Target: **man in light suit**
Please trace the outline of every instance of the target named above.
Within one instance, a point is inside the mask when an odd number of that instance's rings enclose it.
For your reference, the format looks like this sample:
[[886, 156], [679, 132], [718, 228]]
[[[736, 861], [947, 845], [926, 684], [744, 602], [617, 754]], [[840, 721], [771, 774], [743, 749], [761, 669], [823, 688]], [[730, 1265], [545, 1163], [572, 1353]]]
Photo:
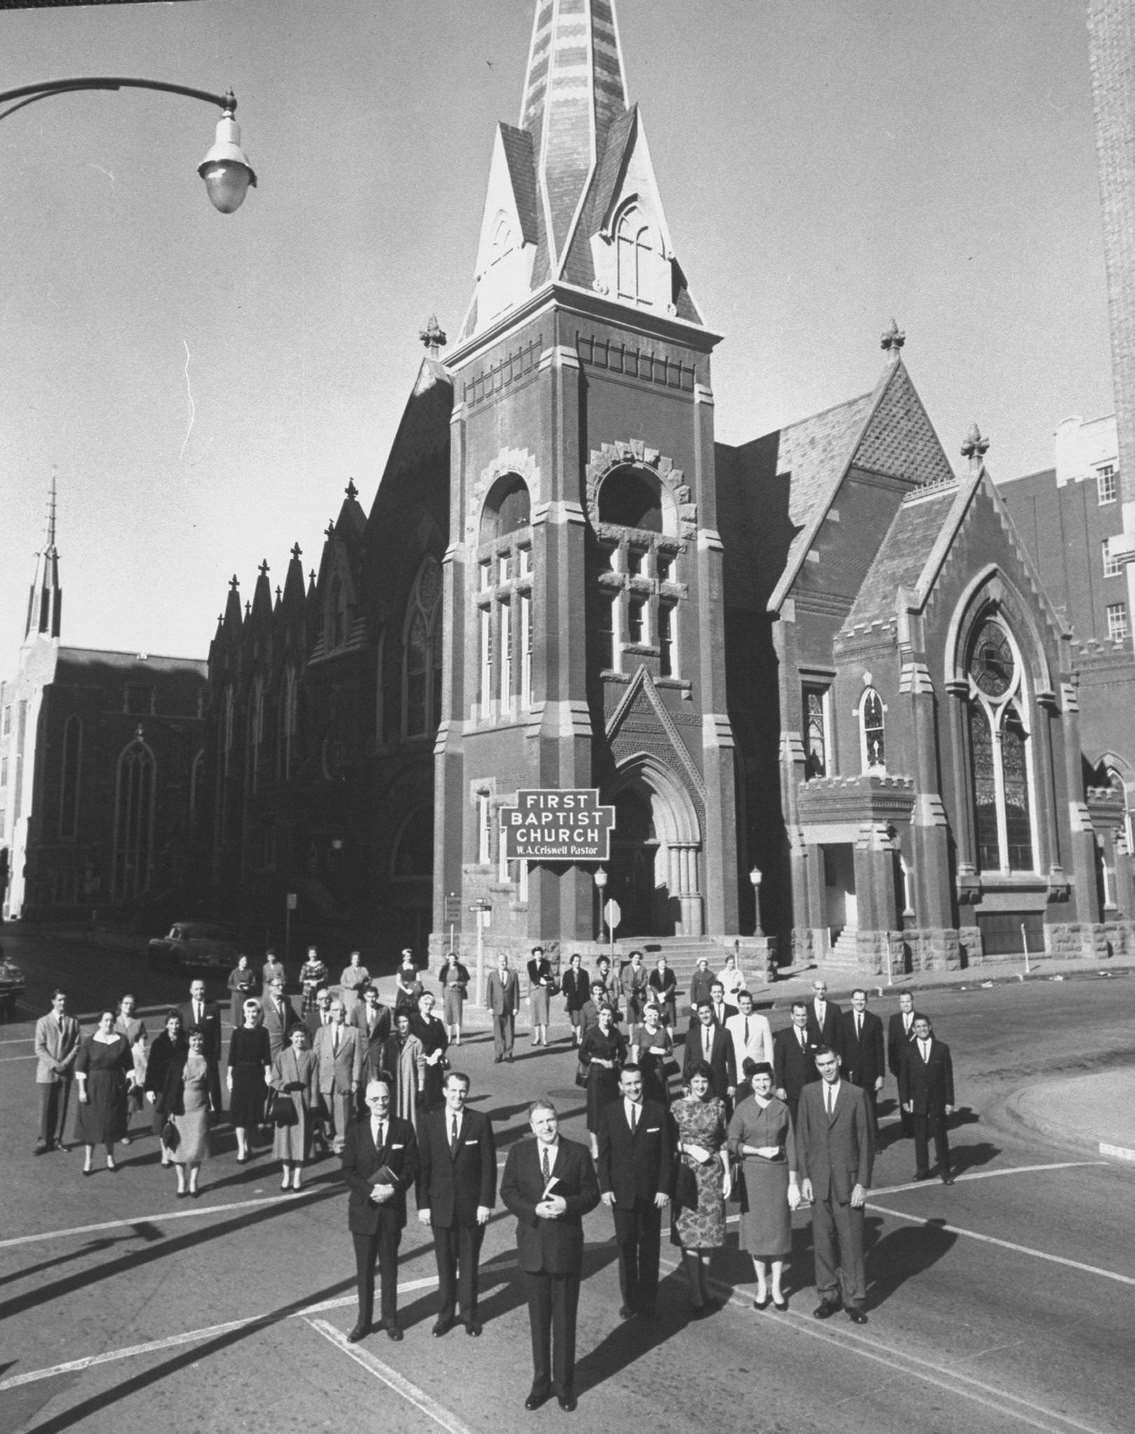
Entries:
[[333, 1124], [333, 1152], [339, 1155], [343, 1150], [347, 1129], [363, 1069], [363, 1043], [359, 1028], [346, 1024], [344, 1007], [341, 1000], [332, 1000], [331, 1022], [316, 1031], [313, 1046], [318, 1068], [318, 1086], [327, 1114]]
[[[349, 1022], [358, 1029], [361, 1043], [364, 1078], [379, 1071], [382, 1064], [382, 1051], [392, 1032], [392, 1014], [390, 1008], [381, 1002], [376, 986], [367, 985], [348, 1018]], [[360, 1108], [364, 1105], [360, 1091]]]
[[712, 1071], [711, 1094], [724, 1100], [728, 1114], [737, 1081], [737, 1076], [732, 1039], [724, 1026], [716, 1023], [713, 1017], [713, 1007], [709, 1001], [702, 1001], [697, 1009], [698, 1022], [688, 1034], [684, 1046], [683, 1079], [688, 1081], [691, 1068], [704, 1060]]
[[406, 1222], [406, 1190], [414, 1183], [418, 1166], [418, 1149], [413, 1124], [391, 1112], [391, 1090], [387, 1080], [373, 1080], [366, 1088], [367, 1115], [350, 1124], [341, 1158], [343, 1175], [349, 1189], [348, 1224], [355, 1248], [358, 1307], [358, 1321], [345, 1338], [355, 1344], [369, 1333], [372, 1325], [376, 1258], [381, 1282], [381, 1325], [391, 1340], [400, 1341], [403, 1337], [397, 1314], [397, 1259], [402, 1230]]
[[460, 1072], [450, 1070], [445, 1079], [443, 1109], [429, 1112], [422, 1119], [419, 1143], [420, 1162], [416, 1193], [419, 1220], [432, 1228], [438, 1273], [439, 1309], [432, 1335], [442, 1337], [455, 1326], [457, 1308], [468, 1336], [480, 1336], [482, 1328], [478, 1315], [478, 1264], [484, 1233], [496, 1196], [496, 1160], [494, 1132], [489, 1117], [466, 1107], [471, 1078]]
[[512, 1061], [515, 1030], [515, 1019], [519, 1010], [520, 998], [519, 980], [515, 972], [509, 969], [507, 954], [503, 951], [498, 954], [498, 966], [488, 977], [486, 993], [486, 1003], [492, 1014], [494, 1046], [494, 1062]]
[[736, 1072], [742, 1072], [746, 1058], [756, 1062], [766, 1062], [772, 1066], [774, 1057], [771, 1027], [767, 1017], [753, 1011], [753, 999], [751, 993], [742, 989], [738, 994], [738, 1013], [728, 1018], [725, 1024], [733, 1044]]
[[37, 1059], [36, 1083], [40, 1094], [40, 1124], [35, 1149], [37, 1156], [54, 1148], [64, 1149], [63, 1138], [73, 1078], [75, 1060], [79, 1049], [80, 1029], [78, 1021], [66, 1012], [67, 997], [64, 991], [57, 989], [52, 993], [52, 1011], [36, 1021], [33, 1049]]
[[774, 1084], [778, 1098], [788, 1104], [794, 1123], [797, 1116], [798, 1102], [805, 1085], [819, 1078], [815, 1063], [816, 1049], [809, 1036], [807, 1025], [807, 1003], [799, 1000], [791, 1004], [791, 1025], [776, 1032], [773, 1043], [774, 1055]]
[[[890, 1016], [887, 1029], [887, 1057], [889, 1069], [898, 1086], [900, 1079], [900, 1071], [910, 1045], [914, 1038], [913, 1024], [914, 1016], [914, 995], [910, 992], [902, 992], [899, 997], [900, 1010]], [[911, 1137], [913, 1128], [910, 1116], [902, 1105], [900, 1096], [899, 1107], [902, 1136]]]
[[576, 1321], [583, 1253], [582, 1218], [598, 1205], [599, 1193], [588, 1148], [559, 1136], [557, 1112], [548, 1100], [535, 1100], [528, 1110], [535, 1141], [521, 1140], [510, 1148], [501, 1184], [502, 1201], [517, 1218], [518, 1259], [528, 1304], [533, 1359], [533, 1382], [524, 1408], [536, 1410], [555, 1394], [562, 1410], [572, 1412], [577, 1404], [574, 1386]]
[[883, 1026], [880, 1018], [867, 1009], [867, 996], [864, 988], [856, 988], [851, 995], [851, 1009], [841, 1013], [839, 1024], [839, 1049], [843, 1077], [866, 1092], [876, 1135], [878, 1130], [876, 1106], [877, 1096], [884, 1083], [885, 1069]]
[[807, 1026], [809, 1037], [816, 1048], [826, 1046], [838, 1052], [840, 1007], [827, 999], [827, 986], [825, 981], [818, 978], [812, 982], [813, 998], [808, 1007], [808, 1019]]
[[222, 1019], [220, 1007], [214, 1002], [207, 999], [204, 979], [196, 978], [190, 984], [190, 1000], [179, 1008], [184, 1032], [196, 1026], [202, 1030], [204, 1037], [203, 1054], [207, 1062], [209, 1094], [214, 1115], [219, 1118], [223, 1111], [220, 1076], [220, 1064], [222, 1052]]
[[929, 1018], [917, 1012], [913, 1020], [914, 1039], [908, 1044], [899, 1077], [899, 1096], [902, 1107], [912, 1120], [916, 1160], [915, 1180], [929, 1179], [928, 1147], [929, 1137], [933, 1132], [939, 1176], [944, 1184], [953, 1185], [946, 1118], [953, 1113], [955, 1101], [952, 1062], [949, 1046], [934, 1038]]
[[817, 1319], [827, 1319], [843, 1305], [852, 1323], [865, 1324], [864, 1206], [873, 1171], [874, 1133], [865, 1092], [840, 1077], [840, 1057], [826, 1046], [816, 1053], [815, 1061], [820, 1079], [805, 1086], [800, 1096], [796, 1126], [796, 1156], [803, 1200], [812, 1202], [812, 1220], [817, 1292], [821, 1301], [813, 1313]]
[[642, 1070], [636, 1065], [627, 1063], [619, 1074], [620, 1099], [605, 1105], [599, 1116], [597, 1165], [600, 1199], [612, 1209], [618, 1253], [622, 1303], [619, 1313], [624, 1320], [636, 1315], [654, 1319], [659, 1275], [662, 1212], [669, 1202], [673, 1177], [673, 1141], [668, 1110], [661, 1103], [644, 1100]]
[[272, 979], [265, 989], [262, 1007], [262, 1022], [269, 1034], [271, 1059], [274, 1061], [286, 1044], [291, 1030], [300, 1020], [291, 1003], [285, 995], [283, 978], [277, 977]]

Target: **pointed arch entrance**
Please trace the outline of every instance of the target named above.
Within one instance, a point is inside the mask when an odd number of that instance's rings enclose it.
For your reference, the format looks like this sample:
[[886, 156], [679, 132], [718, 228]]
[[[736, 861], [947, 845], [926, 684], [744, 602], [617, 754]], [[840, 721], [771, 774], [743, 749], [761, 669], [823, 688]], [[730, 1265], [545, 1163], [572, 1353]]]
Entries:
[[703, 932], [703, 901], [700, 884], [701, 820], [688, 790], [661, 761], [644, 753], [621, 764], [605, 799], [615, 804], [615, 819], [607, 896], [618, 900], [621, 910], [620, 936], [700, 936]]

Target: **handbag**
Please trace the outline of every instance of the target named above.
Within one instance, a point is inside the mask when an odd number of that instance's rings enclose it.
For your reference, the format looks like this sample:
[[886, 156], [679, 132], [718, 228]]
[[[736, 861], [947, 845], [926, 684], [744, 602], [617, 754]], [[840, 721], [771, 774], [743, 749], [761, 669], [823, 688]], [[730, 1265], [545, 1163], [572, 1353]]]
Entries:
[[179, 1132], [175, 1124], [171, 1119], [167, 1118], [163, 1124], [160, 1134], [160, 1141], [170, 1150], [176, 1150], [180, 1140]]
[[293, 1101], [289, 1099], [278, 1099], [273, 1103], [272, 1116], [272, 1122], [278, 1128], [285, 1128], [292, 1127], [298, 1124], [299, 1118]]
[[575, 1076], [575, 1085], [581, 1088], [586, 1088], [588, 1081], [588, 1065], [581, 1061], [577, 1061], [577, 1066]]

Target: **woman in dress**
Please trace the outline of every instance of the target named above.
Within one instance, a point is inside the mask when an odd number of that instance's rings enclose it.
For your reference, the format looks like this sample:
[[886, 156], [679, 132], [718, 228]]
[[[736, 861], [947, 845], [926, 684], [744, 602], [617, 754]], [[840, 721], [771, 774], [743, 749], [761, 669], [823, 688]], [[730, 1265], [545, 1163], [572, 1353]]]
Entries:
[[578, 1046], [582, 1036], [582, 1021], [581, 1012], [590, 995], [590, 976], [582, 964], [580, 953], [573, 953], [562, 979], [562, 990], [565, 1000], [565, 1012], [572, 1026], [573, 1045]]
[[161, 1138], [169, 1112], [166, 1108], [166, 1085], [171, 1067], [176, 1067], [176, 1083], [180, 1087], [180, 1073], [189, 1049], [179, 1012], [171, 1009], [167, 1014], [163, 1029], [155, 1038], [149, 1050], [145, 1082], [145, 1092], [152, 1105], [152, 1130], [159, 1138], [162, 1168], [168, 1166], [172, 1159], [172, 1152]]
[[527, 965], [529, 980], [529, 992], [531, 1032], [531, 1044], [538, 1045], [548, 1046], [547, 1033], [550, 1015], [550, 998], [554, 982], [554, 972], [541, 947], [534, 947]]
[[740, 1101], [726, 1129], [728, 1150], [735, 1160], [743, 1163], [744, 1187], [741, 1209], [739, 1246], [751, 1255], [757, 1283], [754, 1309], [765, 1310], [770, 1302], [769, 1271], [771, 1266], [771, 1303], [779, 1312], [788, 1308], [781, 1285], [785, 1260], [791, 1252], [791, 1213], [799, 1204], [793, 1124], [788, 1107], [773, 1094], [773, 1069], [768, 1063], [746, 1060], [744, 1069], [752, 1087], [752, 1099]]
[[622, 998], [624, 1015], [628, 1026], [627, 1036], [630, 1043], [634, 1045], [637, 1035], [637, 1029], [641, 1022], [649, 991], [648, 974], [642, 962], [642, 951], [635, 950], [630, 953], [628, 964], [623, 969], [619, 981]]
[[230, 1117], [236, 1134], [238, 1164], [248, 1161], [250, 1133], [263, 1123], [267, 1086], [272, 1074], [270, 1039], [267, 1031], [261, 1023], [261, 1006], [256, 999], [246, 999], [242, 1012], [242, 1024], [232, 1031], [228, 1057], [227, 1087], [229, 1092]]
[[96, 1030], [81, 1043], [75, 1065], [75, 1077], [78, 1082], [78, 1103], [75, 1126], [75, 1140], [85, 1146], [84, 1175], [91, 1175], [95, 1144], [105, 1145], [106, 1168], [113, 1173], [116, 1169], [113, 1150], [114, 1144], [126, 1135], [127, 1107], [127, 1075], [133, 1080], [133, 1059], [127, 1038], [114, 1029], [115, 1012], [105, 1011], [100, 1014]]
[[583, 1037], [578, 1054], [579, 1063], [587, 1070], [587, 1128], [589, 1132], [593, 1159], [598, 1155], [597, 1135], [601, 1111], [619, 1098], [619, 1072], [626, 1059], [627, 1047], [625, 1037], [614, 1027], [612, 1006], [604, 1002], [598, 1008], [598, 1023], [588, 1029]]
[[310, 947], [299, 974], [301, 993], [301, 1018], [305, 1018], [313, 1014], [316, 1008], [316, 994], [319, 988], [327, 983], [329, 974], [326, 965], [319, 957], [316, 947]]
[[187, 1033], [188, 1049], [181, 1072], [180, 1088], [174, 1098], [174, 1107], [168, 1114], [177, 1133], [177, 1140], [171, 1151], [177, 1177], [177, 1198], [197, 1198], [199, 1194], [198, 1184], [201, 1166], [210, 1154], [208, 1121], [211, 1104], [209, 1092], [210, 1076], [205, 1050], [205, 1035], [203, 1029], [191, 1026]]
[[443, 1086], [448, 1063], [446, 1056], [449, 1042], [448, 1033], [442, 1019], [433, 1014], [436, 997], [430, 992], [424, 991], [419, 999], [418, 1014], [411, 1020], [411, 1031], [421, 1044], [425, 1066], [422, 1105], [425, 1110], [439, 1109], [443, 1103]]
[[308, 1033], [304, 1026], [296, 1025], [290, 1032], [288, 1042], [275, 1058], [270, 1083], [276, 1094], [275, 1099], [273, 1156], [282, 1162], [281, 1189], [301, 1189], [301, 1171], [310, 1154], [314, 1114], [319, 1108], [317, 1059], [309, 1047]]
[[643, 1023], [637, 1028], [637, 1039], [631, 1050], [631, 1061], [639, 1065], [642, 1072], [644, 1098], [669, 1105], [669, 1094], [667, 1064], [673, 1057], [673, 1039], [668, 1029], [662, 1024], [659, 1005], [650, 1001], [644, 1008]]
[[662, 1022], [668, 1029], [672, 1029], [676, 1022], [677, 979], [673, 970], [669, 968], [666, 956], [659, 955], [655, 969], [650, 972], [648, 979], [649, 986], [660, 1008]]
[[[114, 1029], [125, 1036], [130, 1047], [133, 1066], [133, 1080], [129, 1084], [127, 1108], [127, 1127], [132, 1113], [142, 1108], [146, 1070], [148, 1038], [144, 1022], [135, 1015], [136, 1001], [134, 995], [127, 992], [119, 1000]], [[130, 1137], [127, 1133], [121, 1142], [125, 1145], [130, 1145]]]
[[242, 953], [238, 957], [237, 966], [230, 972], [227, 983], [230, 994], [230, 1022], [234, 1031], [242, 1025], [244, 1005], [246, 1001], [257, 994], [256, 978], [246, 955]]
[[370, 982], [369, 970], [361, 964], [361, 951], [351, 950], [348, 962], [340, 974], [339, 984], [347, 1022], [352, 1023], [352, 1015], [364, 989]]
[[745, 979], [737, 964], [735, 955], [731, 954], [726, 956], [724, 968], [718, 973], [717, 979], [723, 985], [725, 993], [725, 1001], [729, 1004], [736, 1006], [738, 992], [745, 988]]
[[418, 1002], [424, 988], [417, 976], [416, 968], [411, 964], [403, 964], [396, 976], [394, 1010], [395, 1015], [404, 1010], [411, 1019], [418, 1010]]
[[278, 979], [286, 984], [286, 974], [284, 965], [278, 958], [276, 953], [272, 948], [268, 948], [262, 970], [261, 991], [267, 994], [273, 981]]
[[707, 1063], [698, 1061], [688, 1072], [688, 1094], [674, 1103], [670, 1110], [678, 1130], [679, 1169], [673, 1208], [672, 1237], [682, 1248], [695, 1315], [716, 1307], [709, 1297], [708, 1268], [713, 1251], [724, 1244], [728, 1159], [725, 1149], [726, 1128], [724, 1102], [711, 1094], [712, 1073]]
[[395, 1031], [381, 1046], [377, 1068], [367, 1071], [367, 1080], [378, 1078], [381, 1071], [392, 1083], [391, 1089], [394, 1113], [410, 1121], [417, 1131], [418, 1106], [425, 1088], [425, 1057], [421, 1041], [412, 1032], [410, 1014], [405, 1008], [395, 1014]]
[[443, 994], [443, 1016], [450, 1041], [456, 1045], [460, 1044], [464, 1002], [468, 989], [470, 974], [467, 967], [460, 961], [456, 952], [449, 951], [439, 971], [439, 980]]

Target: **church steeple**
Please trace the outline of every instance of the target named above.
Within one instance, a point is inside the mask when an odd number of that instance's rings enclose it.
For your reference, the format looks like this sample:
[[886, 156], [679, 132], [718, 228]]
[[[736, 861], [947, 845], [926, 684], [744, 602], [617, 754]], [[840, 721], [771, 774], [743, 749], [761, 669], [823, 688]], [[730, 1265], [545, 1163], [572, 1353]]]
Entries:
[[57, 488], [56, 476], [53, 470], [49, 498], [47, 526], [44, 548], [37, 556], [36, 571], [30, 591], [25, 631], [25, 641], [40, 636], [56, 639], [60, 638], [61, 624], [62, 592], [59, 581], [59, 557], [56, 543]]

